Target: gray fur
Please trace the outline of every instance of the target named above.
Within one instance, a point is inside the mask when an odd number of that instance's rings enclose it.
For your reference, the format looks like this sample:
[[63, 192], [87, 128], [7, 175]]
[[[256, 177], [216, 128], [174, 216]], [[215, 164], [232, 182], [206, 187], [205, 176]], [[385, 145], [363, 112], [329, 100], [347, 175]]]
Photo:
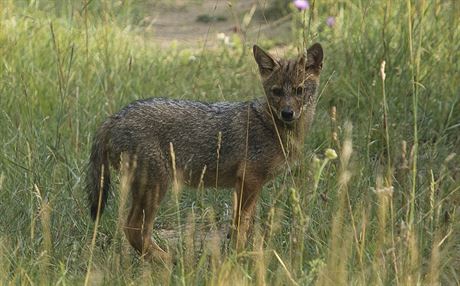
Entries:
[[[172, 166], [170, 150], [171, 142], [175, 153], [177, 173], [183, 183], [195, 187], [199, 185], [203, 169], [206, 168], [202, 183], [209, 187], [234, 187], [243, 167], [250, 166], [256, 177], [264, 183], [273, 178], [287, 161], [297, 157], [305, 134], [313, 119], [316, 103], [316, 93], [318, 78], [310, 79], [305, 71], [311, 58], [286, 61], [276, 61], [255, 47], [254, 52], [257, 61], [260, 56], [260, 67], [266, 96], [248, 102], [227, 102], [207, 103], [194, 101], [157, 98], [134, 101], [106, 120], [99, 129], [95, 137], [91, 154], [87, 182], [92, 218], [96, 218], [100, 191], [102, 191], [101, 213], [105, 204], [110, 183], [109, 163], [118, 169], [122, 152], [136, 159], [136, 172], [147, 177], [144, 182], [148, 188], [154, 183], [167, 187], [172, 178]], [[287, 124], [279, 116], [280, 101], [271, 94], [270, 88], [276, 84], [281, 85], [286, 95], [283, 106], [290, 106], [300, 100], [302, 105], [297, 110], [299, 118], [295, 122]], [[301, 98], [294, 99], [292, 92], [300, 83], [304, 88]], [[220, 148], [218, 137], [221, 132]], [[101, 185], [102, 168], [104, 172]]]

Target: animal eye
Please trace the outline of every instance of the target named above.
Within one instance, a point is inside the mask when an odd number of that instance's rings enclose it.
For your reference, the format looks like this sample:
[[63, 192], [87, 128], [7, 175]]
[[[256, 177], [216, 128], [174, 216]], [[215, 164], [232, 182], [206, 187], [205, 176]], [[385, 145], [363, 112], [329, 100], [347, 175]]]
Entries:
[[296, 93], [299, 97], [300, 96], [303, 94], [304, 88], [303, 86], [300, 86], [296, 88]]
[[283, 92], [282, 88], [278, 87], [274, 87], [270, 90], [272, 90], [273, 95], [278, 96], [282, 96], [283, 94]]

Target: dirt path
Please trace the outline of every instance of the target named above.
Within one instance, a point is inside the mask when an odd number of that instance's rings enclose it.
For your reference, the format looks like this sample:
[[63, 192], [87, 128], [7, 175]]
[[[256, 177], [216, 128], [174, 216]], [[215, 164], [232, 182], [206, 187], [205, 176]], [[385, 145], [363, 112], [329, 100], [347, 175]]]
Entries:
[[[243, 32], [246, 37], [250, 37], [253, 41], [258, 39], [261, 34], [265, 34], [276, 33], [276, 29], [280, 26], [272, 27], [267, 24], [267, 20], [262, 17], [265, 1], [247, 0], [233, 1], [233, 4], [228, 4], [232, 1], [218, 0], [205, 0], [190, 4], [185, 3], [190, 1], [176, 1], [172, 4], [167, 6], [163, 5], [155, 5], [152, 9], [151, 15], [144, 20], [147, 25], [147, 30], [151, 32], [155, 41], [157, 41], [161, 46], [166, 47], [175, 42], [180, 45], [191, 47], [202, 47], [205, 40], [207, 46], [213, 46], [217, 44], [219, 40], [217, 34], [222, 33], [229, 35]], [[249, 24], [245, 25], [245, 17], [247, 23], [250, 18]]]

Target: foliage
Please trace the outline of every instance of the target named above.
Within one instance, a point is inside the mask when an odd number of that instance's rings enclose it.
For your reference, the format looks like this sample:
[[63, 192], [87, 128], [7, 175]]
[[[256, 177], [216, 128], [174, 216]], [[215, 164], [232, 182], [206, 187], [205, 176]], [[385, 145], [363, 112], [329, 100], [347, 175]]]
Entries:
[[[259, 206], [252, 248], [238, 255], [227, 248], [224, 229], [231, 217], [231, 191], [182, 191], [178, 201], [167, 199], [156, 222], [160, 244], [177, 254], [177, 265], [144, 265], [129, 248], [119, 228], [118, 194], [115, 190], [98, 232], [95, 248], [90, 247], [94, 225], [89, 219], [83, 187], [84, 174], [92, 135], [103, 119], [134, 99], [157, 96], [203, 100], [249, 100], [262, 94], [255, 65], [248, 48], [235, 37], [233, 46], [223, 45], [211, 50], [195, 50], [173, 46], [167, 50], [158, 48], [128, 17], [141, 9], [133, 3], [126, 5], [108, 1], [94, 1], [85, 10], [80, 2], [64, 1], [55, 8], [66, 13], [47, 13], [46, 2], [34, 1], [23, 3], [5, 2], [0, 11], [0, 149], [0, 278], [1, 284], [81, 284], [87, 275], [93, 284], [131, 283], [194, 284], [353, 284], [364, 285], [387, 284], [458, 284], [460, 264], [460, 161], [457, 154], [460, 149], [460, 71], [460, 24], [455, 1], [333, 1], [310, 2], [310, 9], [293, 16], [293, 34], [301, 39], [295, 47], [300, 51], [308, 43], [320, 41], [326, 49], [320, 101], [314, 127], [306, 142], [307, 151], [299, 164], [266, 187]], [[328, 147], [337, 150], [337, 161], [323, 154]], [[327, 25], [326, 19], [335, 17], [335, 25]]]

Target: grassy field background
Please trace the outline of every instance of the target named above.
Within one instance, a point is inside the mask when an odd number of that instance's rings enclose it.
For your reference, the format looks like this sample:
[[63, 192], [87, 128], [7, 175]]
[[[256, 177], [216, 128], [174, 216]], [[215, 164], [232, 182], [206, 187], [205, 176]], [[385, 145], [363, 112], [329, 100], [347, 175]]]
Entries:
[[[231, 46], [220, 42], [212, 48], [190, 48], [174, 45], [160, 49], [154, 37], [145, 36], [141, 20], [150, 5], [148, 1], [1, 1], [0, 11], [0, 285], [63, 284], [110, 284], [313, 285], [459, 285], [460, 280], [460, 5], [454, 0], [390, 1], [326, 1], [317, 2], [304, 14], [291, 8], [291, 30], [277, 38], [231, 36]], [[120, 195], [115, 188], [93, 241], [94, 223], [90, 220], [83, 183], [92, 135], [103, 119], [134, 99], [156, 96], [212, 101], [223, 100], [249, 100], [263, 95], [256, 66], [249, 49], [256, 40], [265, 48], [282, 47], [293, 56], [302, 42], [321, 42], [325, 50], [320, 99], [314, 126], [306, 141], [306, 152], [293, 172], [283, 174], [264, 189], [258, 208], [253, 244], [240, 255], [228, 248], [225, 233], [231, 217], [231, 190], [182, 190], [177, 198], [169, 194], [156, 220], [155, 239], [175, 256], [176, 264], [162, 265], [143, 263], [127, 244], [122, 232], [124, 207], [120, 207]], [[334, 148], [340, 156], [333, 161], [323, 154], [327, 148]], [[331, 27], [324, 23], [331, 15], [336, 23]]]

